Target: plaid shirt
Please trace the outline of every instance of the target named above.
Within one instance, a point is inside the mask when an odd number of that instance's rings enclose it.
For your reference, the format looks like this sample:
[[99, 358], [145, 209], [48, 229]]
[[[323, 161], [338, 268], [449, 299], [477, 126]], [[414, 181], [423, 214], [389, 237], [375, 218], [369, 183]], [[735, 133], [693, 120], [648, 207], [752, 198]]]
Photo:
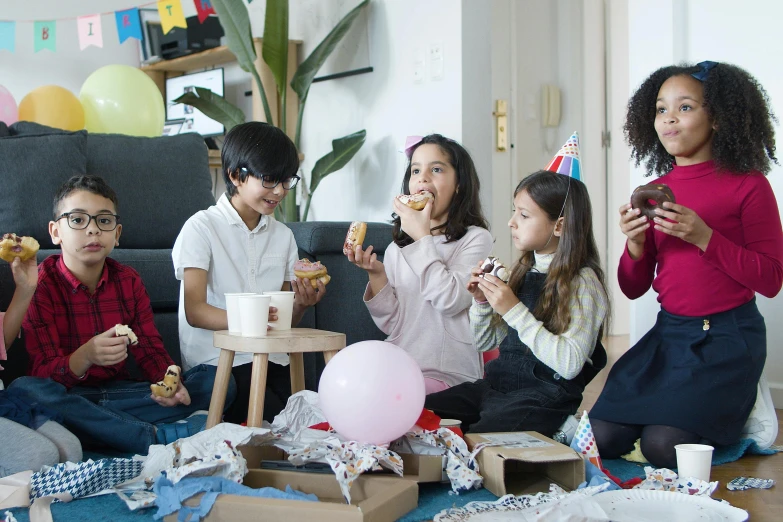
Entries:
[[98, 386], [105, 381], [130, 380], [125, 361], [111, 366], [91, 366], [81, 379], [69, 369], [69, 356], [92, 338], [118, 324], [127, 324], [138, 337], [138, 344], [128, 346], [129, 351], [148, 380], [155, 383], [163, 378], [168, 366], [174, 364], [164, 348], [162, 339], [154, 324], [150, 300], [139, 274], [133, 269], [109, 258], [105, 260], [104, 268], [94, 294], [69, 271], [58, 253], [45, 259], [39, 267], [39, 282], [23, 324], [27, 350], [30, 356], [29, 375], [42, 378], [51, 378], [69, 388], [76, 386]]

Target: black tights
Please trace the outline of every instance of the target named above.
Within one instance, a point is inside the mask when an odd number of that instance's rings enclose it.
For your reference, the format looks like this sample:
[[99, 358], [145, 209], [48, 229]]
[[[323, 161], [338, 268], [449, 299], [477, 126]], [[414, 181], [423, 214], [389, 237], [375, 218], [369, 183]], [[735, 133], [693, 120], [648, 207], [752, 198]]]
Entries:
[[590, 419], [598, 448], [602, 459], [617, 459], [633, 450], [634, 444], [637, 439], [641, 439], [641, 450], [645, 458], [656, 468], [666, 468], [673, 469], [677, 467], [675, 445], [699, 443], [702, 438], [697, 434], [671, 426], [661, 425], [638, 425], [614, 423], [597, 419]]

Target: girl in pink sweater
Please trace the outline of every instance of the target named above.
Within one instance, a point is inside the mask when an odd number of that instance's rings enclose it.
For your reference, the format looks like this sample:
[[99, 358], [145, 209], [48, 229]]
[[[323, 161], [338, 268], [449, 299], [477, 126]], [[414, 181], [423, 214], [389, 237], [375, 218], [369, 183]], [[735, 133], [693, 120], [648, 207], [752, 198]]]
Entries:
[[766, 177], [775, 149], [772, 111], [765, 91], [748, 72], [727, 63], [703, 62], [695, 66], [671, 66], [656, 70], [630, 99], [625, 131], [637, 163], [646, 162], [648, 174], [662, 175], [653, 183], [669, 185], [677, 202], [665, 202], [652, 222], [629, 204], [620, 207], [620, 226], [628, 241], [617, 272], [622, 291], [633, 300], [643, 295], [652, 286], [661, 305], [655, 326], [613, 366], [604, 389], [590, 415], [598, 448], [604, 458], [616, 458], [630, 451], [640, 437], [642, 454], [656, 467], [676, 467], [675, 445], [704, 441], [724, 446], [736, 442], [756, 400], [756, 391], [766, 358], [766, 328], [756, 305], [755, 293], [773, 298], [783, 285], [783, 232], [775, 196]]

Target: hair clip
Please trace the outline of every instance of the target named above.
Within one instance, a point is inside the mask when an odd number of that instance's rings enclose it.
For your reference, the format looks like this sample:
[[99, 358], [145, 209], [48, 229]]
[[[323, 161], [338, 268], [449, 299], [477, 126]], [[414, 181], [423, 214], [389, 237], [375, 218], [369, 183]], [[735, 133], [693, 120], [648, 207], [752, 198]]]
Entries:
[[423, 140], [423, 136], [408, 136], [406, 138], [404, 150], [405, 155], [410, 159], [412, 155], [413, 149]]
[[710, 71], [719, 64], [719, 62], [709, 61], [702, 61], [696, 65], [701, 69], [696, 72], [691, 74], [691, 76], [700, 81], [703, 82], [707, 79]]

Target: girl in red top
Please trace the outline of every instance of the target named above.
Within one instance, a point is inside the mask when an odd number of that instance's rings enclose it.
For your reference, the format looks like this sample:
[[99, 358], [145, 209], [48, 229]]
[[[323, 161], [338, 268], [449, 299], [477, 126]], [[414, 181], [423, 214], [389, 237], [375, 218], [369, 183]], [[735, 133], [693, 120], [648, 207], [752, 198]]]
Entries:
[[775, 196], [765, 175], [775, 159], [774, 119], [766, 92], [748, 72], [729, 64], [703, 62], [695, 66], [668, 66], [655, 71], [630, 99], [625, 132], [637, 164], [645, 162], [649, 174], [663, 175], [654, 182], [669, 185], [677, 203], [665, 202], [652, 222], [627, 203], [620, 208], [620, 226], [628, 241], [618, 269], [619, 286], [628, 297], [636, 300], [652, 286], [661, 305], [655, 326], [613, 366], [601, 396], [590, 413], [597, 444], [603, 458], [616, 458], [630, 451], [640, 437], [642, 454], [656, 467], [676, 468], [675, 445], [704, 441], [724, 446], [736, 442], [755, 402], [757, 386], [766, 359], [766, 328], [756, 305], [755, 293], [775, 297], [783, 282], [783, 232]]

